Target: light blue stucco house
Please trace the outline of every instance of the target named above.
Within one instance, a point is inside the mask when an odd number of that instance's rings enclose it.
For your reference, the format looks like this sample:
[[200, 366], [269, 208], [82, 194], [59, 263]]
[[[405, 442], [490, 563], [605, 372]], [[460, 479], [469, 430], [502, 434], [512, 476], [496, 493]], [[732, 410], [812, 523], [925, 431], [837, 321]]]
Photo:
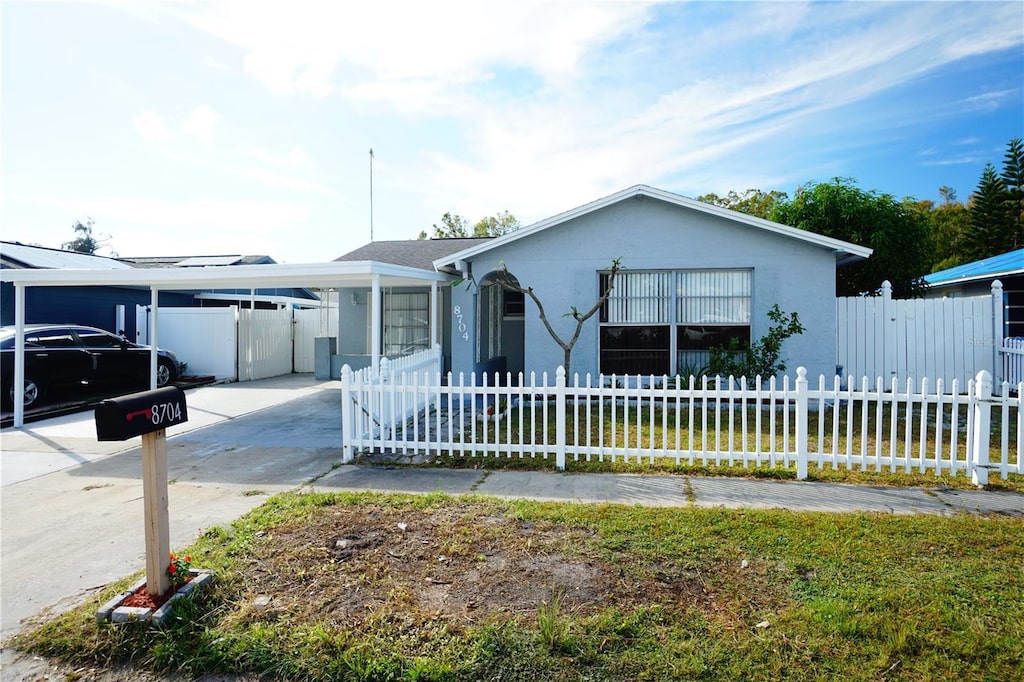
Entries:
[[[573, 306], [585, 311], [595, 303], [614, 259], [620, 259], [621, 268], [607, 305], [586, 323], [572, 354], [572, 373], [684, 375], [706, 364], [709, 347], [727, 343], [729, 338], [757, 339], [768, 330], [767, 311], [776, 303], [786, 312], [796, 311], [807, 332], [788, 341], [783, 351], [790, 367], [807, 366], [810, 376], [834, 374], [836, 341], [835, 268], [871, 255], [867, 248], [739, 213], [639, 184], [499, 237], [484, 239], [375, 242], [337, 260], [376, 260], [446, 273], [453, 281], [435, 297], [415, 288], [385, 292], [381, 319], [384, 356], [427, 347], [431, 319], [441, 326], [433, 335], [441, 342], [446, 367], [457, 373], [482, 369], [552, 373], [563, 361], [563, 352], [544, 327], [533, 302], [496, 284], [497, 275], [506, 267], [522, 287], [532, 287], [544, 305], [549, 320], [563, 338], [570, 338], [576, 322], [564, 316]], [[342, 323], [350, 337], [338, 339], [338, 354], [348, 362], [369, 352], [364, 313], [361, 325]], [[354, 310], [370, 298], [366, 291], [341, 292], [340, 300], [351, 299]], [[429, 310], [432, 298], [442, 310]]]

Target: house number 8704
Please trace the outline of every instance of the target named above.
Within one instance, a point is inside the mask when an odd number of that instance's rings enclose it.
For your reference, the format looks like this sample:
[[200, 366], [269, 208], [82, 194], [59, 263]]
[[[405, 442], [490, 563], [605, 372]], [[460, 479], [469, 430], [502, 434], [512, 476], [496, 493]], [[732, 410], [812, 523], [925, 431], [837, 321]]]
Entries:
[[464, 316], [460, 306], [456, 304], [453, 308], [453, 315], [455, 316], [457, 324], [457, 331], [463, 340], [469, 341], [469, 336], [467, 326], [464, 321]]

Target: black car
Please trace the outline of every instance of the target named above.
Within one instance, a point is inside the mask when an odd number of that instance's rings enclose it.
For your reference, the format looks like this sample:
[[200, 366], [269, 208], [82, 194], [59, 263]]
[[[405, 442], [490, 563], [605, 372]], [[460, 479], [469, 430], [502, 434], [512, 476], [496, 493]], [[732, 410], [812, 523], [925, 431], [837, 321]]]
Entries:
[[[25, 372], [24, 406], [36, 405], [45, 396], [52, 399], [74, 389], [90, 392], [107, 391], [120, 387], [143, 390], [149, 387], [150, 365], [150, 349], [104, 330], [80, 325], [25, 325]], [[3, 383], [2, 394], [6, 408], [14, 404], [15, 326], [0, 327], [0, 375]], [[180, 364], [172, 351], [158, 349], [157, 385], [162, 387], [177, 378], [180, 372]]]

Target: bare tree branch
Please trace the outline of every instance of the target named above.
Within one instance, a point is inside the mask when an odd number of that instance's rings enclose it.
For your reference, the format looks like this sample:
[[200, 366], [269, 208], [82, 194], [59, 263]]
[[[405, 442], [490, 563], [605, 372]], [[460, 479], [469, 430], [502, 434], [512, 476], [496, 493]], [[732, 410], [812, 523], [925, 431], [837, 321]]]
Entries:
[[568, 341], [563, 340], [551, 325], [543, 305], [539, 298], [531, 287], [524, 287], [520, 285], [515, 277], [508, 269], [507, 264], [501, 262], [501, 270], [497, 273], [495, 280], [503, 289], [520, 293], [530, 297], [537, 306], [539, 317], [550, 335], [564, 352], [564, 366], [567, 379], [570, 375], [570, 364], [571, 352], [581, 334], [584, 323], [602, 308], [607, 301], [613, 288], [616, 276], [621, 267], [621, 258], [617, 258], [612, 261], [606, 284], [600, 296], [593, 306], [585, 313], [581, 314], [574, 305], [565, 316], [573, 318], [576, 322], [575, 331]]

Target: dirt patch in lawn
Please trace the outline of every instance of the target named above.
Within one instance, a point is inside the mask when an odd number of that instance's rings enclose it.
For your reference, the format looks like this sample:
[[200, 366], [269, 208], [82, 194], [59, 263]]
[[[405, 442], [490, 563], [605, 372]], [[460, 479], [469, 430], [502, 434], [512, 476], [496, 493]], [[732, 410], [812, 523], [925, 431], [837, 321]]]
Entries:
[[316, 621], [348, 625], [393, 612], [472, 624], [495, 614], [533, 616], [539, 609], [556, 601], [560, 610], [584, 615], [612, 605], [626, 611], [639, 604], [717, 611], [717, 599], [700, 574], [661, 560], [656, 566], [631, 562], [628, 570], [601, 548], [593, 528], [495, 515], [494, 510], [469, 504], [432, 509], [399, 509], [369, 505], [329, 507], [300, 522], [279, 527], [261, 536], [249, 556], [256, 557], [244, 572], [247, 588], [245, 616]]

